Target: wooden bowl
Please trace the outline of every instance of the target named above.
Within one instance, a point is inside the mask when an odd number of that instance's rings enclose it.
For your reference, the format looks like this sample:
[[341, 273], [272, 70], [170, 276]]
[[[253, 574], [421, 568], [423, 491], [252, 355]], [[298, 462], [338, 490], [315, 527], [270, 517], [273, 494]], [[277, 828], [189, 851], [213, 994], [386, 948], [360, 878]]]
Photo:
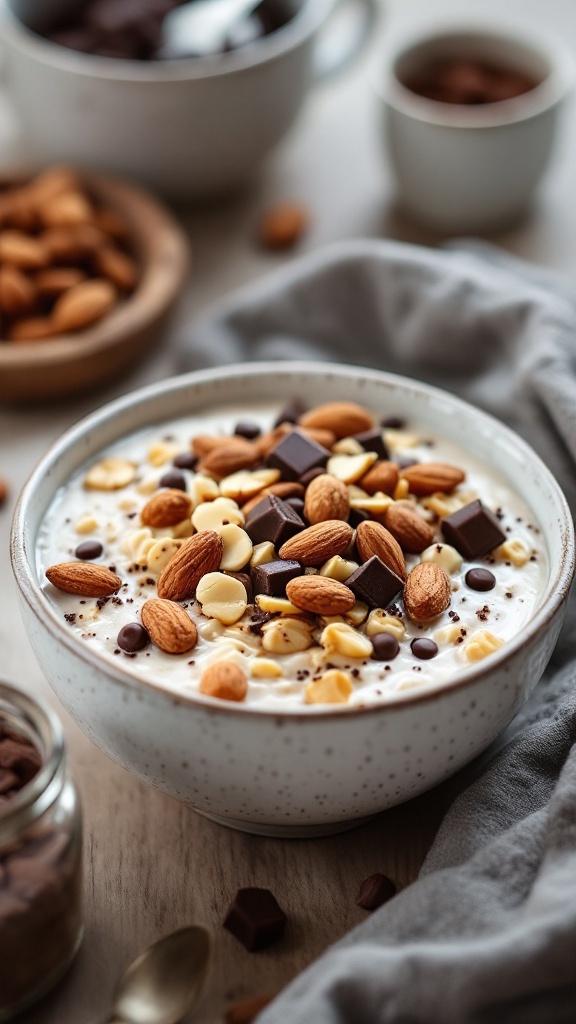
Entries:
[[169, 211], [150, 194], [125, 182], [105, 175], [81, 172], [82, 181], [97, 200], [117, 210], [131, 226], [134, 254], [140, 265], [140, 278], [135, 290], [112, 311], [95, 324], [78, 332], [23, 344], [0, 342], [0, 400], [12, 403], [25, 403], [34, 400], [60, 398], [79, 394], [99, 387], [140, 359], [144, 350], [160, 338], [162, 325], [184, 283], [189, 261], [189, 246], [185, 235]]

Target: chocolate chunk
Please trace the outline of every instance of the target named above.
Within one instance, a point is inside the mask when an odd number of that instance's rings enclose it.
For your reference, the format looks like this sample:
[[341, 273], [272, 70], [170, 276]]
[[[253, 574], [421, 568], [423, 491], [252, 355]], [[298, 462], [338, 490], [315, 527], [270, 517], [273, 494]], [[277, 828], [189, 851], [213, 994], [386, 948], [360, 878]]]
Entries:
[[496, 579], [493, 573], [489, 570], [480, 567], [469, 569], [465, 576], [465, 583], [470, 589], [481, 592], [491, 591], [496, 586]]
[[285, 499], [286, 503], [290, 505], [299, 516], [304, 520], [304, 500], [296, 496]]
[[487, 509], [483, 506], [480, 500], [476, 500], [444, 519], [442, 523], [442, 531], [446, 541], [454, 547], [466, 558], [470, 560], [481, 557], [505, 541], [506, 537], [500, 528], [497, 518]]
[[325, 473], [325, 467], [316, 467], [309, 470], [300, 477], [300, 482], [305, 488], [311, 483], [313, 479]]
[[118, 646], [124, 651], [128, 653], [133, 653], [143, 649], [150, 642], [150, 638], [146, 629], [138, 622], [125, 624], [119, 631], [116, 642]]
[[268, 454], [266, 458], [266, 464], [271, 467], [280, 469], [284, 480], [297, 481], [309, 470], [318, 467], [324, 467], [330, 455], [328, 450], [302, 433], [297, 428], [287, 434], [282, 439]]
[[397, 429], [401, 430], [405, 428], [405, 422], [403, 419], [393, 416], [389, 416], [381, 419], [380, 424], [383, 428], [392, 429]]
[[285, 596], [286, 586], [289, 581], [304, 574], [304, 568], [298, 561], [278, 559], [252, 568], [252, 584], [254, 594], [263, 594], [275, 596]]
[[75, 557], [81, 560], [90, 560], [98, 558], [103, 554], [103, 546], [100, 541], [93, 540], [90, 540], [80, 543], [75, 550]]
[[398, 655], [400, 648], [398, 641], [392, 634], [382, 632], [371, 637], [372, 644], [373, 648], [372, 659], [380, 661], [391, 661]]
[[185, 452], [179, 454], [174, 458], [173, 463], [174, 466], [181, 469], [187, 469], [191, 471], [195, 470], [199, 460], [197, 455], [191, 453]]
[[234, 432], [235, 435], [242, 437], [248, 440], [253, 440], [261, 435], [261, 430], [258, 424], [250, 421], [241, 421], [236, 424]]
[[411, 650], [414, 656], [421, 660], [428, 660], [436, 656], [438, 652], [438, 646], [433, 640], [422, 637], [414, 639], [411, 643]]
[[253, 596], [252, 581], [250, 575], [246, 572], [241, 572], [225, 571], [224, 574], [234, 578], [241, 582], [245, 588], [247, 597], [248, 604], [253, 603]]
[[163, 488], [177, 489], [178, 490], [186, 491], [187, 489], [186, 479], [183, 473], [176, 469], [172, 469], [163, 474], [159, 481], [159, 486]]
[[386, 875], [379, 873], [375, 873], [364, 880], [361, 885], [356, 898], [357, 905], [366, 910], [370, 911], [374, 911], [394, 896], [396, 892], [396, 887], [392, 881]]
[[392, 602], [397, 595], [403, 590], [403, 581], [391, 570], [384, 564], [378, 556], [374, 555], [354, 572], [346, 581], [346, 586], [350, 588], [359, 600], [363, 601], [372, 607], [385, 607]]
[[244, 527], [254, 545], [269, 540], [277, 549], [287, 540], [304, 529], [305, 525], [303, 521], [290, 505], [275, 495], [268, 495], [251, 509]]
[[389, 460], [389, 453], [384, 440], [381, 429], [371, 429], [360, 433], [353, 435], [356, 440], [360, 443], [366, 452], [376, 452], [380, 460]]
[[348, 519], [348, 523], [352, 528], [356, 528], [360, 523], [369, 519], [370, 518], [369, 513], [361, 509], [351, 508], [349, 512]]
[[283, 423], [291, 423], [296, 424], [300, 418], [307, 412], [307, 406], [300, 400], [296, 398], [289, 401], [282, 409], [273, 425], [275, 427], [279, 426]]
[[266, 889], [253, 887], [239, 890], [229, 908], [223, 924], [245, 947], [248, 951], [253, 952], [267, 947], [281, 939], [284, 933], [287, 918], [271, 892]]

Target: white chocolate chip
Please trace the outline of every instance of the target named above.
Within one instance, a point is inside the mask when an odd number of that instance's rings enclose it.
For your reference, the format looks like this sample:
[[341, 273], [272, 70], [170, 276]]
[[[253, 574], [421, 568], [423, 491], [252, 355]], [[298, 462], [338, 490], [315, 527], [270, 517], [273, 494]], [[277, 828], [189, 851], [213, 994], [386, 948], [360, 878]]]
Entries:
[[220, 570], [231, 571], [236, 571], [243, 568], [250, 560], [253, 549], [252, 541], [246, 532], [240, 526], [233, 524], [227, 524], [218, 529], [223, 542], [223, 553], [220, 565]]
[[263, 648], [270, 653], [278, 655], [291, 654], [308, 649], [313, 644], [309, 624], [300, 619], [288, 617], [282, 618], [269, 621], [262, 626], [263, 639], [262, 644]]
[[395, 452], [415, 447], [420, 444], [420, 438], [414, 434], [400, 430], [390, 428], [384, 431], [384, 435], [386, 446], [391, 452]]
[[247, 597], [246, 590], [242, 582], [221, 572], [211, 572], [202, 577], [197, 587], [196, 598], [201, 605], [203, 614], [209, 617], [215, 618], [225, 625], [232, 625], [240, 619], [246, 610], [247, 604]]
[[323, 564], [319, 571], [320, 576], [327, 577], [343, 583], [360, 567], [357, 562], [346, 560], [337, 554]]
[[357, 600], [351, 609], [345, 613], [344, 618], [347, 623], [356, 627], [360, 626], [364, 622], [368, 615], [369, 611], [368, 605], [361, 601]]
[[277, 559], [277, 556], [273, 545], [270, 541], [265, 541], [254, 546], [250, 562], [251, 567], [255, 567], [261, 565], [266, 564]]
[[126, 487], [134, 480], [136, 473], [136, 468], [135, 464], [124, 459], [113, 457], [108, 457], [93, 465], [88, 472], [83, 482], [85, 489], [94, 490], [113, 491]]
[[156, 538], [154, 537], [151, 529], [147, 527], [142, 527], [128, 532], [124, 537], [121, 544], [122, 553], [128, 556], [132, 562], [140, 566], [147, 563], [148, 553], [155, 542]]
[[153, 494], [158, 490], [159, 482], [159, 477], [157, 473], [152, 473], [146, 475], [138, 484], [136, 488], [138, 493], [144, 496], [149, 496]]
[[246, 518], [233, 499], [218, 496], [215, 500], [201, 503], [194, 510], [192, 514], [192, 524], [197, 531], [208, 530], [215, 530], [220, 533], [221, 526], [231, 524], [242, 527]]
[[336, 441], [332, 447], [332, 452], [336, 454], [356, 455], [364, 453], [364, 449], [360, 442], [355, 437], [347, 437], [340, 440]]
[[506, 561], [510, 561], [515, 567], [521, 567], [529, 561], [530, 555], [530, 550], [527, 544], [523, 541], [517, 538], [510, 538], [493, 551], [493, 555]]
[[218, 483], [213, 479], [202, 474], [196, 474], [190, 484], [189, 493], [194, 509], [203, 502], [212, 501], [219, 497], [220, 492]]
[[448, 644], [455, 645], [463, 641], [464, 636], [466, 632], [460, 625], [453, 623], [436, 630], [433, 634], [433, 638], [437, 644], [441, 645]]
[[374, 452], [363, 452], [362, 454], [350, 455], [335, 455], [328, 459], [327, 468], [327, 472], [338, 479], [347, 484], [354, 483], [367, 473], [377, 459], [377, 454]]
[[147, 568], [153, 575], [160, 574], [182, 545], [183, 541], [166, 536], [154, 541], [147, 551], [146, 560]]
[[504, 645], [504, 639], [497, 637], [487, 630], [482, 630], [465, 642], [462, 649], [465, 656], [469, 661], [475, 662], [484, 658], [497, 650]]
[[428, 547], [420, 554], [420, 562], [430, 562], [439, 565], [446, 573], [451, 574], [459, 571], [462, 564], [462, 557], [458, 551], [450, 545], [442, 543], [435, 543]]
[[98, 529], [98, 522], [94, 516], [86, 515], [77, 522], [74, 527], [76, 534], [83, 535], [91, 533]]
[[405, 632], [405, 627], [401, 619], [395, 616], [388, 614], [382, 609], [374, 609], [369, 613], [365, 631], [367, 636], [371, 637], [380, 633], [388, 633], [393, 636], [400, 642], [404, 636]]
[[326, 672], [318, 679], [308, 684], [305, 691], [305, 703], [327, 703], [331, 704], [340, 703], [347, 703], [353, 689], [350, 676], [345, 672], [333, 669]]
[[151, 445], [148, 454], [148, 462], [155, 467], [159, 467], [164, 465], [178, 454], [178, 449], [173, 443], [161, 441]]
[[278, 678], [283, 676], [282, 668], [274, 661], [267, 658], [260, 657], [254, 659], [250, 665], [250, 673], [253, 678]]
[[279, 613], [282, 615], [289, 615], [302, 616], [302, 610], [293, 605], [288, 599], [264, 594], [256, 595], [255, 602], [261, 611], [273, 613]]
[[370, 641], [349, 624], [345, 623], [332, 623], [324, 628], [320, 640], [321, 645], [327, 653], [337, 653], [349, 658], [357, 658], [362, 659], [370, 657], [373, 649]]

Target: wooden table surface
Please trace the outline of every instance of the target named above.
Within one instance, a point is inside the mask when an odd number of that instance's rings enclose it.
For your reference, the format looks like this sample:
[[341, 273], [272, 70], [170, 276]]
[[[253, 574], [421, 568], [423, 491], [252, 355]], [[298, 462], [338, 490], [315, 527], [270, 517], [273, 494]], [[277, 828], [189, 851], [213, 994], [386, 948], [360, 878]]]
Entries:
[[[10, 482], [10, 498], [0, 511], [0, 643], [3, 676], [48, 699], [63, 719], [72, 768], [84, 806], [86, 869], [86, 935], [76, 963], [57, 991], [21, 1018], [23, 1024], [79, 1024], [104, 1017], [119, 970], [149, 942], [183, 924], [200, 920], [214, 927], [216, 956], [211, 982], [201, 1006], [185, 1020], [217, 1024], [230, 1001], [265, 991], [276, 991], [335, 940], [365, 917], [353, 900], [360, 880], [374, 871], [383, 871], [403, 887], [414, 879], [443, 813], [446, 792], [434, 793], [386, 813], [365, 827], [330, 838], [304, 841], [271, 840], [239, 834], [206, 821], [178, 802], [144, 785], [109, 760], [80, 731], [55, 700], [31, 652], [20, 618], [7, 552], [12, 505], [21, 486], [48, 444], [74, 421], [113, 396], [176, 370], [178, 343], [187, 321], [234, 288], [295, 257], [266, 254], [256, 248], [254, 235], [260, 212], [275, 201], [294, 199], [307, 205], [312, 215], [311, 229], [299, 251], [308, 251], [344, 237], [385, 236], [432, 244], [438, 241], [404, 221], [394, 210], [392, 182], [379, 144], [377, 111], [369, 80], [395, 30], [431, 19], [427, 0], [386, 0], [384, 18], [365, 59], [335, 80], [317, 87], [292, 133], [278, 149], [250, 194], [219, 205], [178, 211], [189, 232], [195, 258], [190, 281], [173, 328], [150, 358], [107, 392], [80, 401], [29, 410], [0, 409], [0, 473]], [[573, 275], [576, 270], [576, 115], [573, 103], [566, 109], [564, 130], [532, 216], [514, 229], [491, 239], [514, 253]], [[248, 954], [220, 925], [228, 901], [240, 885], [270, 886], [290, 916], [290, 927], [282, 945], [256, 955]], [[576, 48], [576, 4], [570, 0], [509, 0], [505, 13], [554, 29]], [[0, 95], [0, 153], [6, 167], [22, 153], [17, 127], [6, 102]], [[500, 0], [434, 0], [434, 15], [499, 12]]]

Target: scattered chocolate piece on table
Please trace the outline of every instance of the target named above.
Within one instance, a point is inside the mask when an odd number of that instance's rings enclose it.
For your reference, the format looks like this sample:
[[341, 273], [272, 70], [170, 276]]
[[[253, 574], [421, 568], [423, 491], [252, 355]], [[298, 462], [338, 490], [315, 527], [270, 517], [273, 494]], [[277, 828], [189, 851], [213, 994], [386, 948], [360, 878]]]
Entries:
[[229, 908], [223, 923], [225, 928], [233, 934], [245, 947], [250, 952], [255, 952], [268, 947], [281, 939], [284, 934], [287, 918], [270, 891], [264, 888], [251, 887], [239, 889]]
[[373, 911], [377, 909], [393, 897], [396, 893], [396, 887], [392, 881], [386, 876], [380, 873], [376, 873], [366, 878], [362, 883], [356, 897], [356, 904], [367, 911]]

